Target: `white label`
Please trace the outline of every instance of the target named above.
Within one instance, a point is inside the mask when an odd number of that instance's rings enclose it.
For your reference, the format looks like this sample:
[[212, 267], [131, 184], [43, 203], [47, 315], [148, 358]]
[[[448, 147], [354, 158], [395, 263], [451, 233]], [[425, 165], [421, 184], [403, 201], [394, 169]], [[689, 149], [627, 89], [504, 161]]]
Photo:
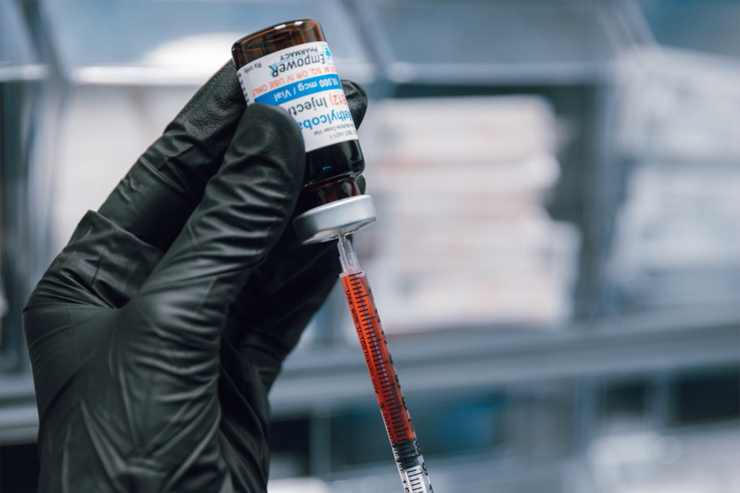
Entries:
[[289, 112], [298, 123], [301, 128], [307, 152], [341, 142], [358, 139], [357, 133], [327, 42], [311, 42], [284, 49], [264, 56], [238, 69], [238, 76], [248, 105], [254, 102], [280, 106]]

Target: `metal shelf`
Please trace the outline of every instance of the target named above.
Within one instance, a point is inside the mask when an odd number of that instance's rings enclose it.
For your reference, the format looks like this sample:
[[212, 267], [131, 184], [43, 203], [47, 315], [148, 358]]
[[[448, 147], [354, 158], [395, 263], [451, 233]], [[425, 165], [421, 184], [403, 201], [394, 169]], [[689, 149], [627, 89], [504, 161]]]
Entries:
[[189, 1], [185, 2], [126, 2], [118, 0], [102, 4], [89, 0], [70, 0], [60, 7], [52, 3], [45, 5], [64, 75], [73, 83], [101, 85], [199, 85], [227, 59], [231, 42], [243, 34], [291, 17], [314, 17], [321, 20], [344, 76], [367, 85], [377, 80], [393, 84], [448, 84], [452, 85], [491, 84], [603, 84], [614, 54], [600, 21], [603, 8], [597, 4], [565, 1], [503, 2], [449, 2], [415, 1], [342, 2], [335, 0], [260, 2], [249, 3]]
[[27, 81], [41, 80], [47, 76], [48, 69], [40, 61], [19, 4], [13, 1], [1, 1], [0, 6], [0, 82]]

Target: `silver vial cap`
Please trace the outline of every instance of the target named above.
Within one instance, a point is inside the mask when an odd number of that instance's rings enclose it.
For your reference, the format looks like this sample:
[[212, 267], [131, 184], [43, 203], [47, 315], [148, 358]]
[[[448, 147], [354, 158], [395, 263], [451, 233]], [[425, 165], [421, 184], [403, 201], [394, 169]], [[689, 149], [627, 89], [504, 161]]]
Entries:
[[304, 244], [318, 243], [338, 238], [342, 234], [354, 232], [376, 221], [376, 213], [372, 198], [367, 195], [359, 195], [331, 202], [309, 210], [296, 217], [292, 222], [299, 241]]

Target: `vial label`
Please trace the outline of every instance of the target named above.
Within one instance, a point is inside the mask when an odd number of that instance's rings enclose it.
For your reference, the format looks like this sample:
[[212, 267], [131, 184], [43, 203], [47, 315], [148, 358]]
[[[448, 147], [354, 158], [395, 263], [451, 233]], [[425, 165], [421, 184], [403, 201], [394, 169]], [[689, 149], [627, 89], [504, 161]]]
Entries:
[[243, 66], [238, 71], [238, 77], [248, 105], [255, 102], [279, 106], [288, 111], [298, 123], [301, 129], [307, 152], [342, 142], [357, 139], [357, 133], [327, 42], [310, 42], [271, 53]]

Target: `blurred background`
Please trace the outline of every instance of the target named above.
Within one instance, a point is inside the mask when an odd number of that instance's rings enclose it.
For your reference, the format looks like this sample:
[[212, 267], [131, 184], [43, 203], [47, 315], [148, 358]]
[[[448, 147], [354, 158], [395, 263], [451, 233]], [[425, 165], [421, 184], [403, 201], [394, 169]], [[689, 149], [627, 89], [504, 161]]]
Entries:
[[[202, 83], [230, 57], [230, 44], [247, 33], [289, 19], [312, 17], [321, 21], [341, 75], [363, 84], [372, 100], [360, 133], [367, 160], [368, 190], [379, 208], [379, 223], [358, 234], [355, 243], [370, 279], [436, 492], [723, 493], [740, 490], [740, 195], [740, 0], [312, 1], [196, 1], [0, 0], [0, 324], [2, 329], [0, 388], [0, 489], [5, 493], [35, 492], [37, 416], [20, 312], [29, 292], [87, 209], [96, 209], [127, 170]], [[273, 391], [271, 493], [398, 492], [401, 486], [342, 292], [335, 292], [314, 320]]]

